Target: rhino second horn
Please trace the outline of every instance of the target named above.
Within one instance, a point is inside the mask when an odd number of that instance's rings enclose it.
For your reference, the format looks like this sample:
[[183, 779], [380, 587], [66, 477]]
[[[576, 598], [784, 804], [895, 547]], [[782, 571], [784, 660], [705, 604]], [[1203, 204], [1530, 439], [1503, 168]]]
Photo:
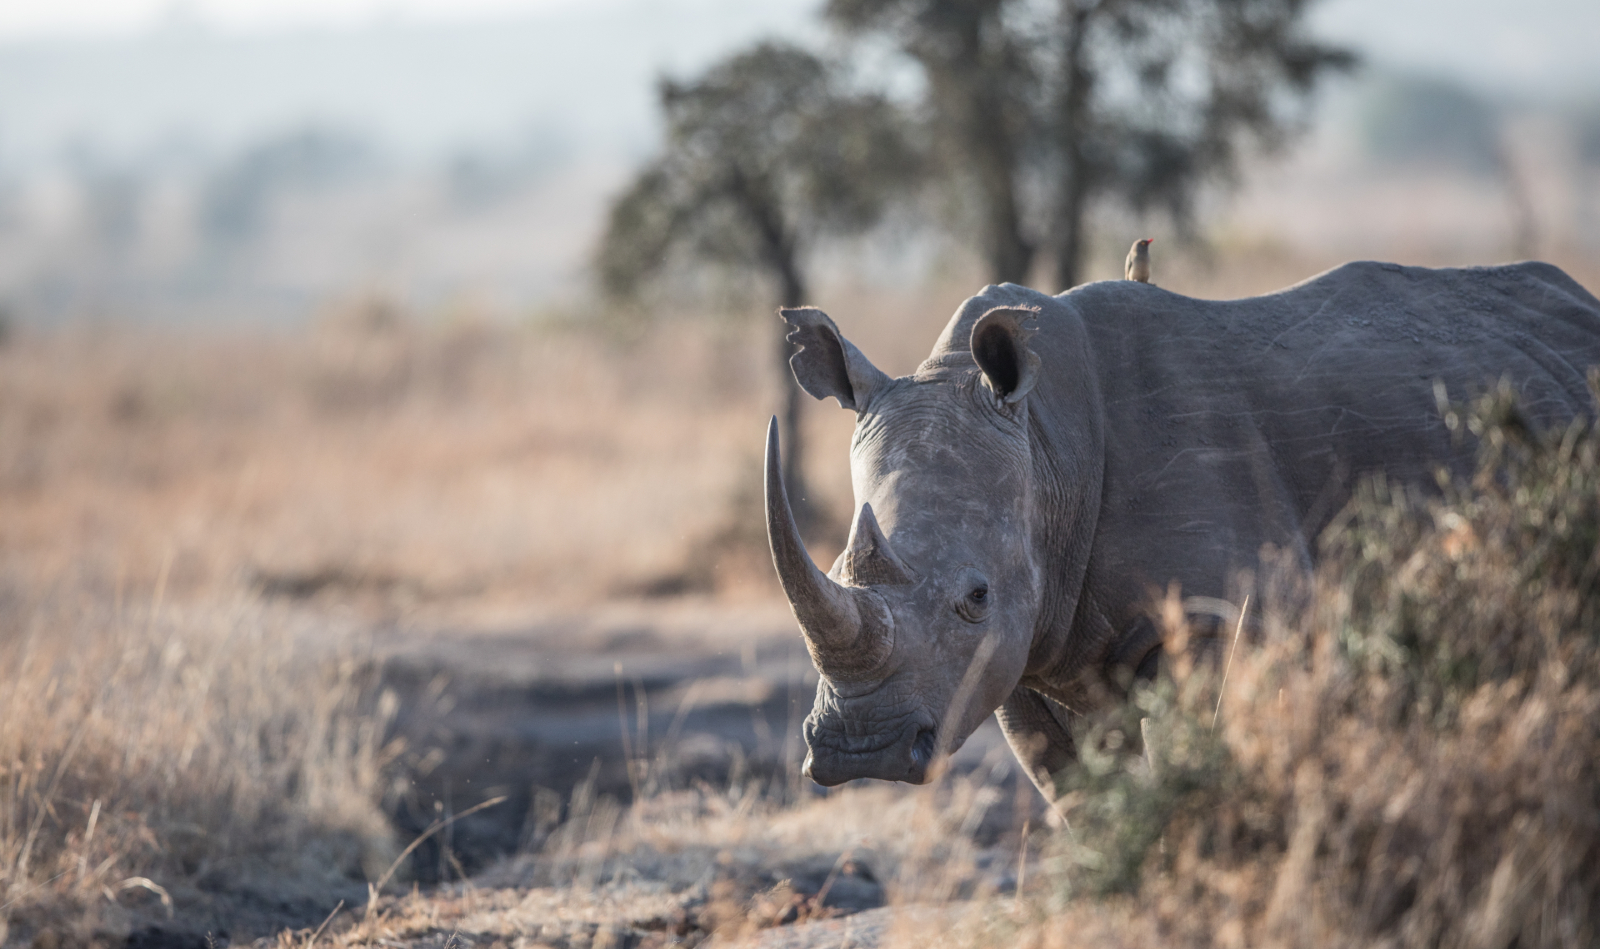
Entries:
[[864, 503], [852, 530], [846, 553], [844, 569], [849, 582], [858, 586], [907, 584], [913, 582], [911, 572], [893, 552], [876, 519], [870, 503]]
[[845, 679], [866, 676], [881, 664], [892, 647], [892, 618], [879, 597], [865, 590], [847, 587], [832, 580], [817, 567], [806, 551], [790, 508], [782, 476], [776, 417], [772, 418], [767, 435], [764, 488], [769, 543], [780, 582], [819, 670], [832, 678]]

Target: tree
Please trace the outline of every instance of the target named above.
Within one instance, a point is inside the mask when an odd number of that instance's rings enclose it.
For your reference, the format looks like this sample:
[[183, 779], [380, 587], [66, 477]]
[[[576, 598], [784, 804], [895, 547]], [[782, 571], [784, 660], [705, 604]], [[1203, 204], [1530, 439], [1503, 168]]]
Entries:
[[1021, 170], [1038, 111], [1029, 100], [1037, 84], [1025, 42], [1005, 26], [1002, 15], [1011, 0], [829, 0], [824, 15], [851, 34], [875, 32], [886, 35], [920, 66], [926, 83], [925, 105], [933, 169], [974, 198], [984, 258], [996, 282], [1024, 282], [1038, 245], [1026, 235], [1018, 193]]
[[848, 33], [886, 36], [919, 65], [926, 80], [926, 107], [938, 170], [976, 205], [984, 256], [995, 281], [1025, 282], [1041, 247], [1053, 258], [1055, 281], [1062, 290], [1077, 284], [1085, 251], [1085, 221], [1095, 201], [1115, 199], [1138, 211], [1162, 209], [1187, 231], [1197, 188], [1208, 179], [1232, 177], [1246, 136], [1273, 147], [1300, 123], [1310, 91], [1325, 72], [1354, 63], [1349, 52], [1316, 43], [1303, 35], [1307, 0], [828, 0], [824, 14]]
[[[808, 304], [807, 255], [821, 236], [861, 231], [879, 220], [892, 196], [915, 178], [917, 162], [896, 107], [881, 95], [851, 91], [830, 64], [794, 46], [766, 42], [723, 61], [692, 82], [662, 81], [659, 101], [665, 122], [665, 146], [613, 205], [599, 252], [598, 267], [603, 288], [616, 299], [634, 297], [644, 285], [683, 264], [719, 266], [766, 276], [778, 305], [788, 307]], [[777, 365], [784, 395], [779, 418], [785, 450], [785, 479], [797, 517], [808, 531], [816, 524], [816, 508], [807, 500], [802, 465], [801, 392], [788, 367], [789, 350], [782, 321], [773, 320]]]
[[200, 224], [205, 237], [215, 243], [238, 247], [259, 236], [268, 221], [273, 202], [283, 194], [299, 190], [307, 191], [346, 182], [376, 170], [381, 159], [376, 148], [362, 137], [342, 129], [311, 126], [260, 141], [223, 166], [204, 189], [200, 211]]

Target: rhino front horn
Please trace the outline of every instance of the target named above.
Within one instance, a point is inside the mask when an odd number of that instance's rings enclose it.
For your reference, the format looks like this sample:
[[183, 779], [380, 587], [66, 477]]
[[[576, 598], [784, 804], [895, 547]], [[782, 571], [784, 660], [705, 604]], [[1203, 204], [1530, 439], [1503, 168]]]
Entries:
[[803, 544], [788, 501], [782, 475], [776, 417], [772, 418], [767, 435], [764, 485], [766, 516], [769, 543], [780, 582], [819, 670], [833, 678], [851, 678], [868, 674], [880, 664], [892, 646], [892, 619], [882, 601], [869, 591], [836, 583], [816, 566]]

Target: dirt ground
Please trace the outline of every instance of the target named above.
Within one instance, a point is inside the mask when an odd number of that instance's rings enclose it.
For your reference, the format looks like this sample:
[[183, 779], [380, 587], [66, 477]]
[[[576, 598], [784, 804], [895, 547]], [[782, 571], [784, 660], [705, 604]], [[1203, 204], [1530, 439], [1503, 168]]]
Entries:
[[[871, 946], [895, 922], [886, 907], [924, 889], [942, 906], [952, 897], [1002, 895], [1015, 887], [1021, 834], [1046, 825], [1043, 801], [1023, 779], [992, 720], [967, 741], [939, 786], [917, 789], [866, 782], [823, 790], [801, 776], [800, 721], [809, 710], [816, 676], [784, 605], [680, 602], [617, 603], [506, 628], [353, 628], [348, 635], [366, 638], [373, 671], [398, 700], [390, 735], [407, 749], [390, 768], [383, 808], [401, 843], [420, 840], [396, 875], [411, 882], [373, 903], [357, 884], [291, 894], [278, 885], [173, 888], [174, 915], [154, 899], [132, 904], [125, 945], [131, 949], [196, 949], [245, 940], [272, 947], [321, 929], [323, 939], [395, 947], [549, 946], [561, 949], [694, 945], [718, 933], [718, 942], [789, 948], [838, 944], [841, 919], [878, 910], [848, 931], [851, 946]], [[948, 849], [952, 839], [966, 842], [960, 855], [919, 853], [919, 848]], [[440, 822], [496, 799], [495, 804], [432, 831]]]
[[[404, 833], [420, 832], [437, 817], [501, 796], [505, 803], [458, 822], [434, 845], [420, 850], [412, 873], [420, 881], [451, 880], [451, 856], [470, 874], [537, 842], [537, 799], [568, 801], [577, 787], [624, 802], [697, 787], [721, 788], [758, 782], [794, 797], [826, 795], [798, 773], [804, 754], [799, 725], [810, 709], [817, 677], [785, 607], [778, 603], [727, 608], [705, 603], [619, 604], [512, 629], [399, 631], [375, 636], [375, 653], [403, 709], [394, 727], [415, 750], [406, 792], [395, 802], [394, 819]], [[991, 721], [970, 740], [952, 765], [961, 774], [997, 757], [1005, 766], [990, 777], [1008, 789], [1015, 781], [998, 728]]]
[[[111, 889], [85, 941], [144, 949], [196, 949], [228, 943], [302, 944], [331, 916], [323, 936], [353, 945], [419, 946], [544, 945], [565, 949], [696, 944], [711, 936], [755, 938], [767, 927], [836, 919], [927, 891], [932, 899], [1002, 893], [1015, 886], [1016, 856], [1027, 827], [1044, 828], [1043, 802], [1024, 780], [992, 721], [971, 738], [937, 786], [913, 788], [870, 782], [823, 790], [801, 776], [800, 721], [809, 710], [816, 677], [784, 603], [638, 600], [551, 613], [518, 625], [471, 627], [334, 620], [301, 604], [277, 604], [278, 611], [298, 617], [293, 637], [303, 657], [359, 656], [361, 694], [392, 708], [381, 744], [392, 752], [372, 796], [399, 847], [414, 843], [391, 864], [388, 895], [369, 894], [358, 877], [377, 878], [388, 858], [360, 872], [293, 874], [251, 856], [197, 871], [146, 869], [148, 884]], [[25, 914], [13, 918], [8, 943], [46, 949], [85, 938], [76, 924]], [[180, 827], [208, 818], [178, 814]]]

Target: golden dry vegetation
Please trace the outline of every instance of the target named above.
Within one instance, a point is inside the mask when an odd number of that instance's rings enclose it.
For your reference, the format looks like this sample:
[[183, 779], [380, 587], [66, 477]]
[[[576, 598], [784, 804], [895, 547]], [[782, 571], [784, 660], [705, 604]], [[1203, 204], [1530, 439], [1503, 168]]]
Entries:
[[[728, 617], [781, 617], [755, 513], [760, 437], [773, 397], [766, 328], [706, 319], [588, 327], [580, 314], [525, 324], [401, 312], [362, 300], [332, 308], [305, 330], [18, 330], [0, 352], [0, 946], [197, 945], [206, 932], [282, 945], [635, 947], [753, 939], [772, 945], [914, 942], [969, 945], [1589, 945], [1596, 937], [1600, 855], [1600, 678], [1593, 661], [1596, 438], [1501, 442], [1491, 469], [1513, 475], [1431, 507], [1374, 493], [1353, 510], [1322, 576], [1256, 613], [1260, 633], [1229, 667], [1217, 725], [1218, 669], [1183, 663], [1136, 707], [1095, 724], [1065, 830], [1052, 828], [1000, 753], [929, 788], [855, 787], [819, 797], [799, 783], [735, 774], [724, 787], [645, 782], [654, 748], [635, 748], [638, 796], [628, 809], [580, 783], [570, 796], [533, 795], [513, 858], [437, 889], [414, 887], [392, 815], [398, 785], [424, 752], [392, 727], [410, 696], [383, 681], [374, 630], [424, 629], [447, 650], [451, 631], [507, 630], [542, 617], [624, 610], [635, 625], [657, 618], [683, 648], [727, 648], [694, 630], [731, 628]], [[823, 305], [885, 370], [908, 372], [974, 281], [907, 295], [848, 287]], [[1208, 297], [1260, 292], [1324, 264], [1255, 253], [1215, 271], [1177, 260], [1163, 284]], [[850, 503], [844, 457], [850, 418], [830, 405], [810, 414], [812, 481], [841, 515]], [[1483, 431], [1503, 432], [1510, 408], [1489, 406]], [[1496, 657], [1466, 670], [1461, 655]], [[383, 894], [366, 887], [394, 870]]]
[[[742, 524], [759, 492], [758, 452], [772, 385], [766, 327], [681, 319], [580, 329], [560, 318], [522, 325], [454, 315], [401, 314], [377, 300], [335, 306], [304, 330], [89, 327], [14, 331], [0, 350], [0, 788], [0, 913], [10, 943], [39, 938], [113, 943], [170, 917], [186, 931], [255, 930], [325, 911], [332, 895], [360, 896], [404, 844], [386, 819], [396, 773], [426, 755], [392, 736], [397, 695], [376, 680], [373, 628], [500, 630], [505, 623], [594, 614], [599, 632], [588, 648], [604, 652], [609, 628], [647, 625], [687, 649], [723, 648], [743, 621], [766, 638], [784, 607], [774, 597], [760, 524]], [[815, 459], [848, 435], [848, 420], [817, 414]], [[842, 465], [816, 465], [818, 481], [836, 502], [849, 491]], [[663, 583], [688, 593], [668, 601], [639, 597]], [[939, 323], [900, 300], [900, 322]], [[896, 338], [887, 324], [864, 335]]]

